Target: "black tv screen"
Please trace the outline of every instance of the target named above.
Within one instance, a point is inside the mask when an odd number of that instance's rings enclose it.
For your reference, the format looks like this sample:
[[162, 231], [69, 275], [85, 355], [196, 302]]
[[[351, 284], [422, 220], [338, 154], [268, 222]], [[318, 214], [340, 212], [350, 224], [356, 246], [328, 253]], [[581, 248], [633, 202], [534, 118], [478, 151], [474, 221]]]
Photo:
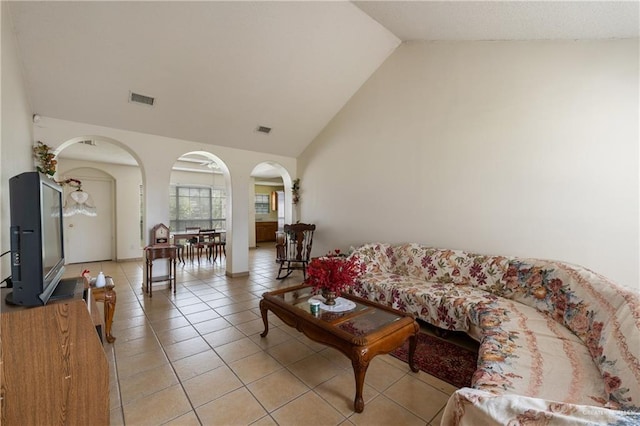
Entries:
[[63, 190], [56, 182], [37, 172], [26, 172], [11, 178], [9, 184], [11, 226], [10, 230], [11, 248], [11, 264], [13, 291], [7, 297], [8, 303], [26, 306], [36, 306], [46, 304], [57, 286], [64, 271], [65, 260], [64, 255], [63, 220], [62, 208]]

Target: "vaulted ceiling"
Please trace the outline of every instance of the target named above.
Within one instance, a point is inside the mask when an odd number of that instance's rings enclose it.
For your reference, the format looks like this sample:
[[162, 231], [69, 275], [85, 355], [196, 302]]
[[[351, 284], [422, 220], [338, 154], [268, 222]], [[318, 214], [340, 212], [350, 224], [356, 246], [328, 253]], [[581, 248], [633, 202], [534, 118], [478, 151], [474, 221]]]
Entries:
[[[44, 116], [286, 156], [297, 157], [339, 110], [403, 40], [499, 40], [623, 38], [638, 37], [638, 2], [407, 2], [397, 1], [363, 2], [330, 1], [254, 2], [15, 2], [10, 2], [9, 7], [32, 109]], [[153, 107], [129, 102], [130, 91], [156, 98]], [[255, 131], [259, 125], [273, 128], [268, 135]]]

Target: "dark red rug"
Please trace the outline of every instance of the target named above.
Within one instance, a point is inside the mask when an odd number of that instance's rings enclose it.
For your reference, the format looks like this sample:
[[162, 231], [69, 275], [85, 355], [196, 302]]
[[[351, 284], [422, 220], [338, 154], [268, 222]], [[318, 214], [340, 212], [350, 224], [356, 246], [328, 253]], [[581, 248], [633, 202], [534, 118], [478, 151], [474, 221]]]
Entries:
[[[473, 351], [437, 337], [420, 332], [418, 336], [418, 340], [416, 350], [414, 356], [414, 361], [416, 365], [421, 371], [434, 376], [459, 388], [470, 386], [473, 373], [475, 372], [478, 355], [478, 351]], [[409, 342], [408, 339], [403, 346], [391, 353], [391, 355], [405, 362], [408, 362]]]

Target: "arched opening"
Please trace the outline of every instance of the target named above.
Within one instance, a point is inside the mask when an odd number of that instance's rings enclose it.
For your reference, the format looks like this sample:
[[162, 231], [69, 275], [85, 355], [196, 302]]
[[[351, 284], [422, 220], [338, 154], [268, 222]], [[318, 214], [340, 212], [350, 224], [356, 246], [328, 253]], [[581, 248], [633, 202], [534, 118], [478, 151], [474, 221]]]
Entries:
[[[232, 215], [230, 174], [227, 166], [220, 158], [213, 154], [205, 151], [193, 151], [181, 155], [174, 163], [170, 177], [169, 200], [169, 230], [176, 235], [184, 234], [194, 229], [206, 230], [219, 232], [214, 236], [218, 242], [227, 242], [227, 234], [231, 233], [231, 221]], [[174, 242], [178, 244], [188, 244], [188, 238], [182, 238], [181, 242], [174, 238]], [[220, 255], [220, 260], [217, 264], [224, 267], [224, 259]], [[189, 257], [193, 261], [193, 251]], [[207, 239], [214, 237], [210, 234]], [[217, 261], [217, 256], [212, 260]]]
[[[97, 211], [96, 218], [77, 215], [65, 218], [65, 251], [68, 264], [93, 261], [138, 259], [146, 238], [143, 231], [144, 214], [143, 195], [144, 184], [141, 163], [133, 152], [119, 141], [106, 137], [91, 135], [73, 138], [61, 144], [55, 152], [58, 163], [56, 180], [60, 181], [70, 178], [82, 181], [82, 189], [91, 196]], [[75, 188], [65, 188], [65, 196]]]
[[292, 196], [291, 192], [292, 180], [288, 171], [278, 163], [272, 162], [263, 162], [256, 165], [252, 171], [251, 176], [254, 189], [254, 203], [249, 210], [249, 247], [256, 247], [260, 244], [274, 242], [276, 238], [276, 232], [281, 232], [285, 223], [291, 223], [293, 219]]
[[[63, 181], [70, 178], [79, 180], [82, 184], [82, 189], [89, 197], [87, 204], [96, 210], [96, 216], [90, 216], [83, 214], [65, 215], [64, 222], [64, 233], [65, 255], [66, 262], [70, 264], [112, 260], [117, 258], [116, 251], [117, 236], [115, 231], [116, 227], [115, 206], [115, 180], [113, 176], [99, 169], [91, 167], [80, 167], [58, 172], [59, 179]], [[70, 196], [76, 189], [66, 184], [63, 189], [66, 209], [68, 204], [73, 202]]]

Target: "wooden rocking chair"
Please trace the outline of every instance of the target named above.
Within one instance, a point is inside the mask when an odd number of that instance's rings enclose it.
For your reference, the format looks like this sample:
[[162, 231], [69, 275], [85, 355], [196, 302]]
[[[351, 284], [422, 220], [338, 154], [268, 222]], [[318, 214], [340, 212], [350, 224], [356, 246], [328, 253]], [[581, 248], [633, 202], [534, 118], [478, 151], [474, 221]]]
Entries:
[[[277, 257], [276, 261], [280, 264], [277, 279], [283, 279], [289, 276], [295, 270], [302, 270], [304, 279], [306, 279], [306, 267], [310, 260], [313, 240], [313, 236], [316, 226], [312, 224], [297, 223], [292, 225], [284, 224], [284, 232], [277, 239], [276, 247], [277, 253]], [[287, 273], [282, 276], [283, 270]]]

